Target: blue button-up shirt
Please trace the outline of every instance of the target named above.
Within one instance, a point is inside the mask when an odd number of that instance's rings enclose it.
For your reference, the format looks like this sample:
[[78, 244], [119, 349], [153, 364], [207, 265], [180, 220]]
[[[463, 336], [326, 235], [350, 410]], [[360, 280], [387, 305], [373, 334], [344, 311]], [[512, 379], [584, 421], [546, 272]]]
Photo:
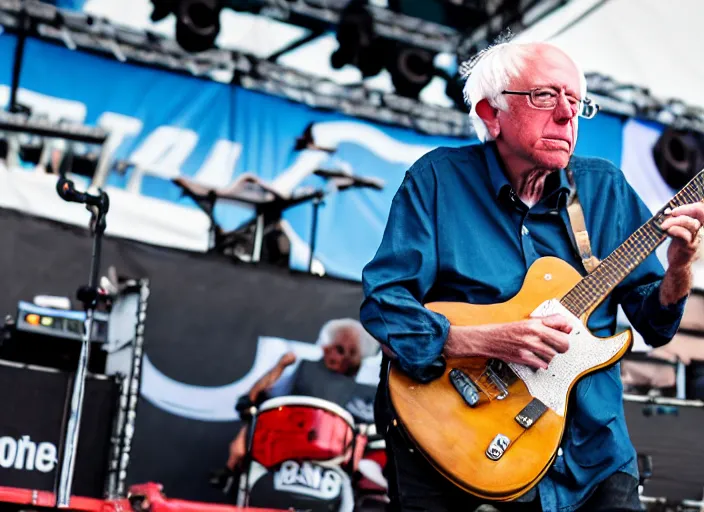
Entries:
[[[417, 161], [407, 172], [393, 200], [383, 238], [375, 257], [365, 266], [362, 278], [365, 297], [360, 313], [361, 322], [372, 335], [396, 354], [400, 368], [422, 383], [438, 377], [438, 367], [445, 367], [441, 353], [451, 324], [443, 315], [430, 311], [422, 304], [434, 301], [458, 301], [485, 305], [508, 300], [519, 292], [528, 268], [541, 256], [556, 256], [586, 275], [575, 248], [566, 207], [569, 186], [564, 169], [549, 176], [541, 202], [529, 208], [517, 197], [506, 177], [494, 142], [455, 148], [436, 148]], [[635, 451], [628, 437], [623, 408], [620, 364], [585, 377], [577, 385], [562, 446], [562, 452], [538, 488], [543, 510], [573, 511], [588, 498], [597, 483], [619, 470], [638, 476]], [[652, 215], [628, 183], [620, 170], [604, 159], [573, 157], [570, 163], [595, 257], [604, 259]], [[654, 253], [640, 264], [591, 315], [588, 326], [596, 337], [615, 334], [617, 307], [620, 303], [630, 321], [652, 347], [666, 344], [678, 329], [685, 298], [670, 308], [660, 305], [658, 289], [665, 271]]]

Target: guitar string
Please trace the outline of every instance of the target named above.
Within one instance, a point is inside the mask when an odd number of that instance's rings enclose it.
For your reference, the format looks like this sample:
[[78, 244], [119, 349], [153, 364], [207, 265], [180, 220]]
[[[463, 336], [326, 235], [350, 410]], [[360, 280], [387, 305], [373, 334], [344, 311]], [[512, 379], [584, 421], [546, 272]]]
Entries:
[[[594, 270], [569, 292], [565, 296], [561, 302], [574, 314], [578, 316], [582, 314], [628, 274], [656, 248], [665, 237], [663, 232], [655, 222], [658, 216], [655, 216], [642, 226]], [[704, 195], [701, 191], [704, 183], [704, 173], [700, 173], [692, 182], [675, 195], [669, 204], [670, 208], [704, 199]]]

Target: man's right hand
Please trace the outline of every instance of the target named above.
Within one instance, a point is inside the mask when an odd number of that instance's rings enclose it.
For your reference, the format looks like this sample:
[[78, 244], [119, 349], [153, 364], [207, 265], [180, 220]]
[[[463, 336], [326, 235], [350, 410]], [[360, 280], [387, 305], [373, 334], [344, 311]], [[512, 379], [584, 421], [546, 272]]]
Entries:
[[448, 358], [469, 357], [480, 357], [493, 358], [508, 362], [529, 366], [536, 369], [540, 368], [545, 369], [556, 354], [566, 352], [569, 346], [568, 334], [573, 330], [566, 318], [560, 315], [553, 315], [545, 317], [537, 317], [510, 323], [475, 326], [451, 326], [443, 354]]
[[283, 372], [287, 367], [296, 362], [297, 359], [295, 353], [289, 352], [284, 354], [273, 368], [258, 380], [249, 392], [249, 397], [252, 402], [256, 402], [257, 398], [259, 394], [270, 389], [278, 380], [281, 376]]

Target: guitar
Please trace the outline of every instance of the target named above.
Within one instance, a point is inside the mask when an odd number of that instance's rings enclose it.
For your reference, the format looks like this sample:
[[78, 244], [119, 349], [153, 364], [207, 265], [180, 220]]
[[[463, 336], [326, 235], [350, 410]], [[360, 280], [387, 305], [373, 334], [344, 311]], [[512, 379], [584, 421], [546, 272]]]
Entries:
[[659, 226], [664, 219], [666, 209], [704, 200], [704, 170], [683, 188], [659, 211], [607, 257], [590, 273], [584, 277], [569, 264], [555, 257], [544, 257], [535, 261], [529, 269], [519, 292], [507, 302], [490, 305], [477, 305], [455, 302], [430, 302], [425, 307], [443, 315], [455, 326], [471, 326], [518, 321], [533, 316], [563, 315], [572, 325], [568, 351], [553, 358], [547, 369], [535, 370], [526, 366], [483, 358], [448, 358], [444, 376], [427, 383], [418, 383], [392, 364], [389, 374], [389, 393], [400, 425], [415, 446], [442, 475], [462, 489], [485, 500], [506, 501], [518, 498], [537, 485], [556, 457], [565, 430], [570, 392], [579, 380], [588, 375], [618, 362], [632, 345], [632, 331], [628, 329], [613, 336], [602, 338], [594, 336], [586, 326], [591, 314], [616, 286], [653, 252], [668, 236]]

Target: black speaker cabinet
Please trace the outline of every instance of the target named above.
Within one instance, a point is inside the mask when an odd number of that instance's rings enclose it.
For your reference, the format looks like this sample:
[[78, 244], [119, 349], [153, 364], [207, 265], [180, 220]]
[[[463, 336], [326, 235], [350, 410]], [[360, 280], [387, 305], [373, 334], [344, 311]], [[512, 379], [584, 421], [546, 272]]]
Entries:
[[[72, 374], [54, 369], [26, 365], [0, 360], [0, 449], [0, 485], [54, 492], [63, 437], [63, 428], [68, 402], [71, 396]], [[112, 377], [88, 374], [87, 378], [74, 475], [72, 494], [86, 497], [103, 498], [104, 494], [114, 420], [117, 409], [119, 396], [119, 383]]]
[[652, 463], [652, 476], [644, 485], [643, 494], [650, 497], [663, 498], [677, 502], [687, 500], [702, 501], [704, 490], [704, 444], [702, 437], [704, 422], [704, 403], [697, 401], [691, 401], [663, 398], [648, 399], [644, 396], [627, 396], [624, 400], [626, 418], [631, 439], [638, 453], [642, 456], [650, 456]]

